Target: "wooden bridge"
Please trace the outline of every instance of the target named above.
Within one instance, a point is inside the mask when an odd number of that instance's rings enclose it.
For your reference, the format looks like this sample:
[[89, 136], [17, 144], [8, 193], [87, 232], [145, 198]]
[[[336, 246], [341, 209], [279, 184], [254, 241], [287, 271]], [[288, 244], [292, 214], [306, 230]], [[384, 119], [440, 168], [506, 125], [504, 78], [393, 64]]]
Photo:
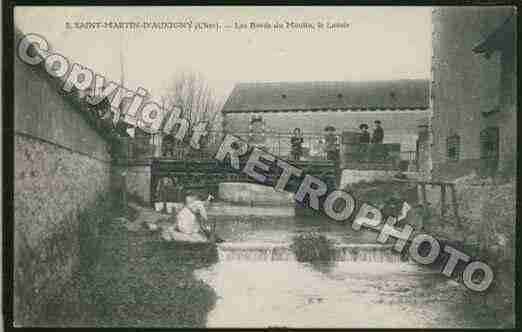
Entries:
[[[259, 183], [254, 179], [232, 167], [228, 161], [222, 162], [213, 158], [217, 149], [215, 148], [196, 150], [191, 150], [185, 142], [177, 142], [177, 146], [159, 149], [150, 137], [128, 139], [122, 147], [122, 153], [120, 159], [120, 164], [131, 165], [143, 164], [150, 165], [150, 191], [152, 204], [156, 199], [156, 189], [160, 179], [164, 177], [170, 178], [176, 182], [177, 186], [186, 189], [204, 189], [215, 192], [219, 183], [226, 182], [246, 182]], [[282, 144], [283, 140], [289, 138], [279, 134], [276, 143], [272, 142], [270, 146], [260, 147], [303, 171], [300, 178], [292, 177], [287, 187], [288, 190], [297, 190], [297, 186], [305, 175], [311, 175], [321, 179], [333, 187], [339, 182], [341, 163], [343, 168], [352, 168], [357, 169], [358, 165], [352, 165], [356, 158], [366, 167], [370, 166], [370, 169], [394, 168], [398, 167], [389, 160], [374, 160], [368, 163], [367, 157], [362, 158], [354, 151], [347, 150], [340, 157], [337, 162], [326, 160], [326, 155], [305, 155], [303, 160], [289, 161], [289, 149]], [[275, 165], [267, 172], [263, 172], [267, 178], [265, 185], [274, 186], [283, 171]], [[399, 156], [399, 150], [395, 149], [397, 154], [393, 159], [415, 163], [415, 154], [413, 160], [410, 154]], [[245, 166], [249, 152], [240, 161], [240, 170]], [[310, 141], [319, 140], [322, 136], [317, 135], [308, 137]], [[351, 165], [344, 165], [348, 159]], [[391, 153], [385, 152], [385, 156], [396, 152]], [[308, 145], [313, 146], [314, 142]]]
[[[196, 160], [177, 160], [162, 158], [153, 158], [151, 165], [151, 188], [156, 188], [159, 179], [166, 177], [173, 179], [184, 189], [206, 189], [210, 191], [216, 191], [219, 183], [228, 182], [243, 182], [260, 183], [244, 173], [232, 168], [228, 162], [223, 162], [214, 159]], [[289, 163], [303, 171], [301, 178], [307, 174], [315, 176], [330, 183], [335, 183], [336, 179], [336, 164], [332, 161], [295, 161]], [[283, 171], [275, 167], [264, 173], [268, 179], [263, 185], [274, 186]], [[297, 189], [296, 184], [299, 183], [300, 178], [291, 178], [288, 184], [288, 189]], [[244, 168], [246, 160], [240, 161], [240, 169]], [[153, 194], [153, 201], [156, 199]]]
[[[254, 179], [232, 167], [228, 161], [222, 162], [213, 158], [217, 147], [198, 150], [192, 150], [186, 142], [178, 142], [173, 146], [164, 145], [158, 152], [158, 147], [149, 136], [124, 140], [118, 162], [122, 165], [150, 165], [150, 181], [151, 203], [156, 200], [156, 191], [159, 180], [165, 176], [175, 181], [178, 187], [182, 187], [186, 190], [195, 189], [205, 189], [211, 191], [216, 191], [219, 183], [226, 182], [246, 182], [259, 183]], [[282, 141], [289, 138], [281, 134], [277, 136], [280, 140], [267, 150], [271, 153], [288, 162], [292, 165], [302, 170], [302, 178], [307, 174], [318, 177], [330, 183], [336, 183], [336, 162], [326, 160], [325, 156], [309, 156], [298, 161], [288, 161], [289, 157]], [[264, 185], [275, 185], [282, 171], [279, 167], [274, 167], [266, 172], [267, 181]], [[292, 177], [287, 187], [290, 188], [301, 179]], [[240, 161], [240, 170], [245, 166], [249, 152]], [[321, 136], [314, 136], [318, 140]], [[311, 135], [308, 139], [312, 139]]]

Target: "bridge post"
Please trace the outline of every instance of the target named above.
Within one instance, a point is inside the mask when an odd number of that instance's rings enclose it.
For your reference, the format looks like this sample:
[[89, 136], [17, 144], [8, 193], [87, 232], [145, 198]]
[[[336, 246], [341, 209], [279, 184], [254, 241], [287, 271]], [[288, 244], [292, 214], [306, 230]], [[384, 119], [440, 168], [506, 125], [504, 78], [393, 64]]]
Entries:
[[142, 161], [138, 162], [134, 162], [120, 166], [122, 170], [126, 171], [125, 181], [127, 198], [128, 200], [132, 198], [137, 199], [146, 204], [151, 203], [153, 195], [152, 188], [152, 166], [150, 161]]
[[440, 202], [441, 216], [443, 216], [445, 215], [446, 205], [446, 186], [445, 184], [441, 184], [441, 195]]

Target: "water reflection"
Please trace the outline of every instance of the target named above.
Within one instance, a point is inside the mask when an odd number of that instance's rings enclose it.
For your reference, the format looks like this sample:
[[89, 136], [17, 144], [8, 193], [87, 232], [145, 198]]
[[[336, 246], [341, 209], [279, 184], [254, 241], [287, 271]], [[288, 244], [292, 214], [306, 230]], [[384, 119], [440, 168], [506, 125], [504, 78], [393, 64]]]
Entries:
[[[333, 263], [321, 270], [306, 263], [292, 262], [266, 262], [229, 261], [221, 262], [210, 268], [196, 271], [196, 275], [214, 288], [218, 297], [216, 305], [207, 318], [208, 327], [261, 327], [274, 326], [297, 327], [368, 327], [442, 327], [471, 326], [468, 322], [455, 315], [450, 305], [446, 302], [436, 301], [434, 297], [439, 290], [436, 286], [441, 283], [447, 283], [438, 274], [419, 270], [410, 264], [402, 263]], [[423, 288], [424, 294], [418, 290], [420, 281], [428, 281]]]
[[[362, 232], [353, 231], [349, 226], [315, 218], [235, 217], [218, 220], [218, 232], [228, 241], [218, 247], [219, 262], [212, 266], [196, 270], [194, 275], [213, 288], [217, 296], [216, 304], [207, 317], [207, 327], [232, 327], [361, 328], [483, 327], [484, 321], [459, 309], [465, 305], [465, 288], [459, 284], [447, 279], [436, 270], [426, 268], [406, 262], [389, 247], [376, 245], [376, 233], [370, 231]], [[296, 239], [311, 232], [327, 240], [328, 259], [301, 259], [295, 249]], [[490, 319], [489, 324], [494, 327], [496, 322]], [[320, 252], [317, 257], [324, 258]]]

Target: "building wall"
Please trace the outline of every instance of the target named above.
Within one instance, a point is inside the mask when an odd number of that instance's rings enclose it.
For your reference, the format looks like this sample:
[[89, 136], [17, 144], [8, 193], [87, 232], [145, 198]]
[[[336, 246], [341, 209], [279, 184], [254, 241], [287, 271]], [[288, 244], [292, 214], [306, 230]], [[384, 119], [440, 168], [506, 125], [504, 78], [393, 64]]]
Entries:
[[[352, 112], [335, 111], [285, 112], [255, 113], [262, 116], [265, 122], [267, 131], [272, 131], [276, 133], [282, 133], [291, 134], [296, 127], [300, 128], [304, 134], [313, 134], [322, 136], [325, 127], [332, 124], [336, 129], [336, 133], [340, 134], [344, 131], [359, 131], [359, 125], [366, 122], [370, 127], [370, 133], [373, 129], [373, 122], [378, 119], [382, 121], [382, 126], [385, 132], [384, 143], [401, 143], [401, 151], [411, 151], [415, 150], [415, 144], [417, 137], [417, 130], [418, 123], [430, 115], [430, 111], [420, 111]], [[226, 113], [224, 116], [224, 122], [223, 126], [225, 131], [232, 134], [241, 132], [246, 133], [249, 129], [249, 121], [254, 113]], [[281, 143], [283, 152], [287, 153], [290, 145], [290, 139], [288, 135], [285, 137], [281, 137]], [[276, 146], [277, 141], [270, 145]]]
[[[504, 50], [501, 55], [501, 69], [499, 89], [500, 101], [499, 112], [493, 114], [484, 119], [484, 123], [488, 126], [499, 127], [499, 160], [500, 158], [499, 168], [502, 169], [510, 166], [509, 162], [516, 161], [517, 123], [516, 115], [517, 111], [517, 85], [516, 48], [513, 50]], [[514, 168], [510, 171], [515, 172]]]
[[[443, 7], [434, 9], [433, 16], [432, 100], [433, 116], [431, 121], [433, 134], [433, 177], [448, 177], [453, 170], [459, 170], [478, 167], [478, 161], [480, 157], [480, 131], [488, 125], [483, 119], [481, 112], [490, 111], [499, 105], [499, 90], [501, 66], [501, 58], [497, 51], [488, 61], [481, 55], [473, 53], [473, 48], [483, 41], [488, 35], [503, 24], [506, 19], [512, 12], [512, 8], [504, 7]], [[449, 161], [447, 155], [447, 137], [455, 134], [460, 135], [460, 162]]]
[[48, 300], [57, 294], [61, 294], [63, 288], [79, 265], [79, 213], [90, 208], [97, 196], [108, 193], [110, 180], [110, 158], [107, 144], [85, 120], [56, 90], [39, 70], [23, 63], [15, 55], [14, 150], [14, 282], [14, 317], [16, 326], [31, 324], [48, 305]]

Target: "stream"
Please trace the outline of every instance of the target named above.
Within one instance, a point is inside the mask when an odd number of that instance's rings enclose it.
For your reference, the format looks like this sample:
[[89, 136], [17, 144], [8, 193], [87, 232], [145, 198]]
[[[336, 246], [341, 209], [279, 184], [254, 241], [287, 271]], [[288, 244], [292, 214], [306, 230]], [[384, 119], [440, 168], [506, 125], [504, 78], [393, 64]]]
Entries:
[[[206, 283], [216, 292], [217, 301], [207, 317], [207, 327], [250, 327], [254, 328], [275, 327], [304, 328], [419, 328], [424, 327], [437, 328], [498, 326], [494, 319], [485, 317], [466, 301], [466, 291], [465, 287], [445, 277], [438, 271], [415, 264], [391, 251], [391, 245], [376, 244], [377, 233], [370, 231], [353, 231], [349, 225], [339, 224], [328, 219], [291, 216], [256, 216], [216, 217], [217, 233], [227, 241], [218, 246], [219, 259], [216, 264], [194, 271], [195, 277]], [[332, 260], [327, 262], [299, 262], [290, 248], [295, 235], [311, 233], [323, 235], [334, 243], [334, 255]]]

